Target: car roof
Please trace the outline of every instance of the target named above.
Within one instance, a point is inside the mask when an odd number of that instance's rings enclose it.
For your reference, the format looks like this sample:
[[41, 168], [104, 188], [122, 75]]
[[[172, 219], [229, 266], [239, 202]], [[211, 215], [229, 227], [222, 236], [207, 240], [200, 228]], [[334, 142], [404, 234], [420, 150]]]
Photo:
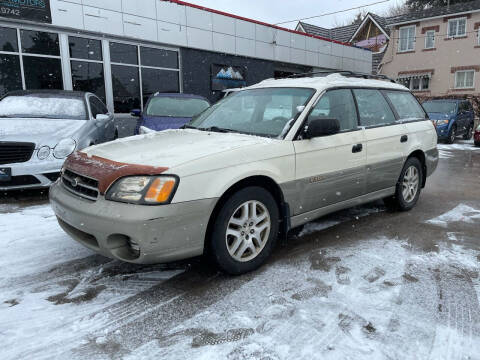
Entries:
[[312, 88], [321, 91], [336, 87], [359, 87], [388, 89], [397, 90], [410, 91], [409, 89], [402, 85], [393, 82], [382, 80], [378, 80], [344, 76], [338, 73], [334, 73], [326, 76], [316, 77], [288, 78], [278, 79], [268, 79], [249, 87], [244, 88], [240, 91], [248, 89], [253, 89], [275, 87], [287, 87]]
[[204, 100], [208, 102], [210, 101], [204, 97], [199, 95], [182, 93], [158, 93], [158, 92], [152, 95], [154, 96], [151, 97], [168, 97], [187, 98], [191, 98]]
[[48, 89], [44, 90], [24, 90], [12, 91], [6, 94], [6, 96], [22, 96], [39, 95], [46, 96], [50, 95], [67, 97], [76, 98], [84, 98], [87, 92], [78, 91], [64, 90], [55, 90]]
[[447, 102], [456, 103], [464, 101], [468, 101], [469, 100], [461, 99], [430, 99], [432, 100], [427, 100], [424, 102]]

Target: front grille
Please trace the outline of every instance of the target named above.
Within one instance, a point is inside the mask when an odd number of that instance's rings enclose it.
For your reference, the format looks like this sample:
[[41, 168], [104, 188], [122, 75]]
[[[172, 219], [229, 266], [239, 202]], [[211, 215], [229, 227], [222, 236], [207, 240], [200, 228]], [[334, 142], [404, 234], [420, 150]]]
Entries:
[[75, 173], [73, 171], [65, 169], [61, 177], [62, 179], [62, 183], [66, 189], [75, 194], [79, 196], [93, 201], [97, 200], [99, 194], [98, 187], [98, 181], [94, 179]]
[[0, 142], [0, 165], [15, 163], [20, 163], [27, 162], [32, 156], [33, 152], [35, 148], [35, 143], [7, 142]]
[[0, 182], [0, 187], [8, 187], [25, 186], [36, 185], [41, 183], [35, 176], [27, 175], [24, 175], [20, 176], [14, 176], [10, 179], [12, 180]]

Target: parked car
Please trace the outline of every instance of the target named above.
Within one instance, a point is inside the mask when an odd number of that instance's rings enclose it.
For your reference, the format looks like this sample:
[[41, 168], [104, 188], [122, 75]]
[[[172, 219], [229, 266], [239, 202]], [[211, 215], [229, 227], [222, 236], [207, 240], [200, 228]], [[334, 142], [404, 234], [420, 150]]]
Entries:
[[210, 102], [202, 96], [179, 93], [156, 93], [150, 97], [145, 105], [143, 114], [139, 109], [132, 110], [131, 115], [139, 118], [134, 134], [139, 134], [141, 127], [157, 131], [169, 129], [177, 129], [191, 121], [193, 117], [210, 107]]
[[475, 146], [480, 147], [480, 125], [476, 128], [474, 136], [474, 142]]
[[30, 188], [44, 188], [50, 186], [59, 176], [62, 165], [66, 157], [76, 150], [80, 150], [91, 145], [97, 144], [113, 139], [117, 133], [115, 128], [113, 115], [109, 113], [106, 107], [98, 97], [90, 93], [53, 90], [14, 91], [4, 96], [0, 102], [0, 191]]
[[462, 135], [465, 140], [471, 140], [474, 127], [474, 119], [475, 117], [472, 104], [467, 100], [446, 99], [448, 100], [432, 100], [424, 102], [423, 106], [427, 112], [431, 120], [435, 123], [439, 140], [444, 140], [450, 144], [454, 143], [457, 136]]
[[290, 230], [331, 212], [380, 199], [395, 209], [410, 210], [415, 206], [428, 177], [436, 169], [438, 161], [437, 136], [434, 127], [419, 103], [405, 86], [389, 82], [331, 74], [327, 77], [268, 80], [230, 95], [208, 109], [181, 130], [159, 132], [95, 146], [69, 156], [62, 171], [62, 177], [50, 190], [50, 199], [60, 225], [71, 237], [91, 249], [106, 256], [134, 263], [161, 263], [208, 253], [221, 269], [234, 275], [253, 270], [263, 263], [271, 253], [279, 236], [284, 236]]

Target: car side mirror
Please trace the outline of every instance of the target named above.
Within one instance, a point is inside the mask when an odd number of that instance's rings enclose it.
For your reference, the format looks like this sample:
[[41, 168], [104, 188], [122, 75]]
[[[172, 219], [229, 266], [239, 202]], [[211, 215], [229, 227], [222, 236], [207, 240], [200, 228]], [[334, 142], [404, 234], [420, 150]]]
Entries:
[[106, 122], [110, 120], [110, 117], [108, 115], [104, 114], [97, 114], [95, 118], [95, 122], [96, 126], [100, 127], [101, 126], [105, 124]]
[[306, 139], [312, 139], [318, 137], [328, 136], [336, 134], [340, 132], [340, 124], [338, 119], [332, 118], [310, 118], [307, 125], [305, 128], [304, 133]]
[[131, 116], [138, 117], [142, 116], [141, 115], [141, 110], [139, 109], [135, 109], [131, 110]]

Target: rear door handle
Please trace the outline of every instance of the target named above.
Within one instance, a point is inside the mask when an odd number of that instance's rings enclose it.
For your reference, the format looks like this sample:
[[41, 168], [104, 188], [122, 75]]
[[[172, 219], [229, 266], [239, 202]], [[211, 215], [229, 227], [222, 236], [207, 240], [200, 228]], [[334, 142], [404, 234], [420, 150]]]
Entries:
[[407, 135], [403, 135], [400, 140], [401, 143], [404, 143], [408, 141], [408, 137]]
[[363, 149], [363, 145], [361, 144], [357, 144], [352, 147], [352, 153], [358, 153], [362, 151]]

